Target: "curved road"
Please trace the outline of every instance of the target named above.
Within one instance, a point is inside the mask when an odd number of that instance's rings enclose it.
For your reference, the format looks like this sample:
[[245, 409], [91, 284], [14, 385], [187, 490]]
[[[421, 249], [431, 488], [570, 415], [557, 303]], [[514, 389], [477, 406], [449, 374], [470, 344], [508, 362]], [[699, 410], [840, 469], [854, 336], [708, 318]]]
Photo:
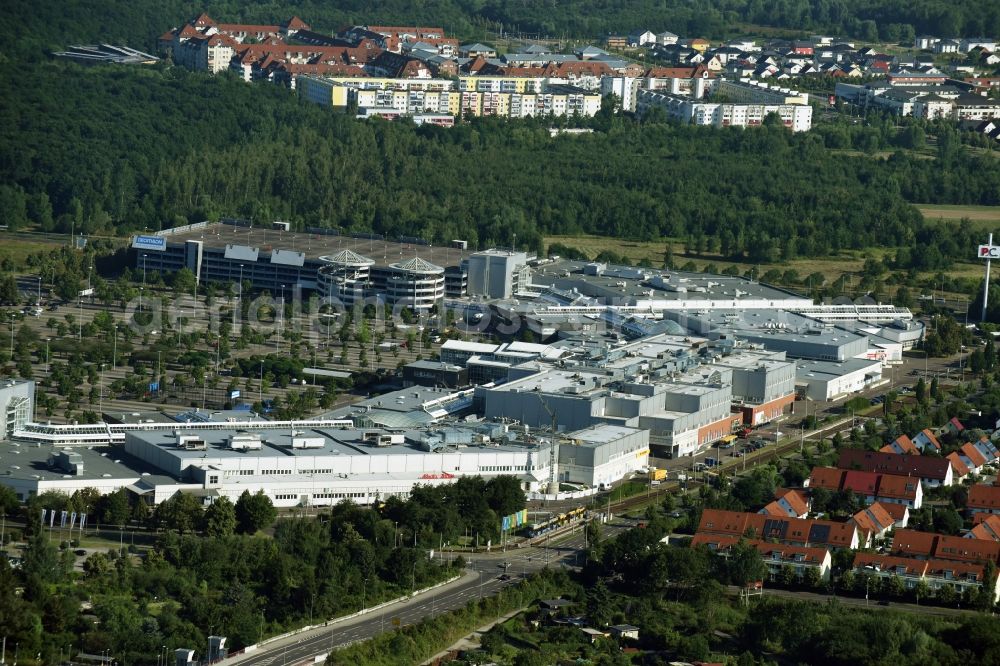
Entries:
[[[517, 584], [522, 575], [537, 571], [547, 566], [574, 566], [586, 544], [584, 531], [578, 528], [537, 545], [483, 554], [465, 555], [469, 560], [469, 565], [462, 577], [440, 587], [420, 592], [411, 598], [371, 610], [362, 615], [334, 621], [303, 633], [271, 642], [252, 651], [227, 658], [222, 664], [246, 666], [285, 666], [311, 662], [335, 649], [372, 638], [395, 627], [414, 624], [426, 617], [463, 607], [470, 601], [501, 593], [503, 589]], [[610, 537], [632, 526], [632, 522], [618, 522], [603, 528], [604, 537]], [[508, 580], [500, 580], [506, 570]]]

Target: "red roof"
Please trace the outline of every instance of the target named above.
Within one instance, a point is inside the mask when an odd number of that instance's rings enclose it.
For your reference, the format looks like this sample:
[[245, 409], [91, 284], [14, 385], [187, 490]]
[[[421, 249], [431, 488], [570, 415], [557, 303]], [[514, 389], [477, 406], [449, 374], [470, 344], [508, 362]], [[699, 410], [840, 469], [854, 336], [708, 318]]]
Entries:
[[282, 62], [291, 59], [306, 59], [314, 63], [321, 63], [362, 64], [377, 53], [381, 53], [382, 49], [350, 49], [338, 46], [290, 45], [282, 44], [236, 44], [234, 47], [242, 58], [248, 53], [253, 53], [259, 58], [269, 55]]
[[778, 488], [775, 492], [776, 499], [768, 504], [758, 513], [781, 517], [796, 517], [805, 516], [808, 512], [808, 499], [802, 490], [796, 489], [782, 489]]
[[873, 472], [853, 471], [848, 471], [844, 474], [843, 489], [867, 496], [875, 496], [880, 475]]
[[859, 552], [854, 556], [853, 568], [860, 569], [871, 567], [879, 571], [895, 571], [902, 568], [901, 574], [915, 576], [923, 576], [927, 569], [928, 561], [877, 553], [865, 552]]
[[466, 64], [464, 67], [468, 72], [474, 73], [479, 71], [488, 64], [487, 60], [481, 56], [477, 56], [476, 58]]
[[914, 477], [897, 476], [888, 474], [879, 475], [879, 483], [876, 495], [879, 498], [915, 501], [919, 487], [920, 481]]
[[367, 73], [360, 67], [353, 65], [347, 65], [339, 63], [311, 63], [307, 64], [281, 63], [279, 69], [284, 71], [291, 75], [310, 74], [333, 76], [368, 77]]
[[879, 503], [883, 508], [897, 523], [904, 520], [907, 516], [909, 510], [907, 506], [903, 504], [888, 502], [885, 503]]
[[972, 443], [964, 443], [960, 449], [961, 453], [970, 460], [975, 468], [981, 467], [988, 461], [977, 448]]
[[[919, 449], [907, 435], [904, 434], [899, 436], [896, 440], [882, 449], [882, 451], [896, 452], [897, 447], [901, 453], [919, 455]], [[896, 444], [896, 448], [892, 447]]]
[[858, 528], [873, 534], [879, 534], [893, 527], [895, 521], [891, 515], [884, 509], [882, 504], [876, 502], [852, 516], [852, 520]]
[[997, 561], [1000, 551], [1000, 542], [987, 541], [904, 529], [896, 530], [891, 549], [893, 553], [919, 557], [971, 562]]
[[224, 45], [232, 47], [235, 47], [239, 44], [234, 39], [224, 34], [217, 34], [208, 38], [208, 45], [213, 46]]
[[820, 488], [832, 491], [839, 491], [844, 477], [844, 471], [839, 469], [828, 467], [814, 467], [811, 472], [809, 479], [809, 488]]
[[691, 548], [704, 545], [709, 547], [714, 550], [723, 550], [727, 549], [739, 541], [741, 537], [699, 533], [693, 536], [690, 543]]
[[1000, 541], [1000, 516], [993, 514], [978, 513], [976, 517], [982, 517], [968, 534], [968, 538], [993, 541]]
[[900, 554], [926, 557], [930, 557], [934, 550], [936, 534], [907, 529], [900, 529], [895, 532], [891, 548], [891, 552]]
[[966, 476], [969, 472], [968, 468], [957, 452], [952, 452], [945, 457], [951, 462], [955, 476], [960, 478]]
[[754, 527], [755, 519], [755, 514], [715, 509], [705, 509], [702, 513], [698, 529], [699, 533], [727, 534], [738, 537], [743, 536], [749, 527]]
[[982, 581], [985, 567], [980, 564], [958, 562], [947, 560], [935, 559], [927, 560], [927, 576], [942, 577], [948, 578], [948, 574], [955, 578], [959, 577], [965, 580], [971, 580]]
[[934, 553], [935, 558], [975, 562], [996, 561], [1000, 555], [1000, 543], [966, 538], [955, 536], [939, 535]]
[[775, 544], [757, 540], [749, 540], [750, 544], [754, 546], [769, 562], [777, 560], [802, 562], [812, 564], [820, 564], [829, 556], [829, 552], [826, 548], [801, 546], [782, 544]]
[[[747, 539], [746, 543], [753, 546], [769, 561], [789, 561], [802, 562], [810, 564], [821, 564], [829, 556], [829, 551], [825, 548], [772, 543], [756, 539]], [[726, 551], [741, 540], [739, 538], [714, 535], [696, 534], [692, 539], [690, 545], [694, 547], [705, 545], [714, 550]]]
[[976, 509], [988, 511], [995, 511], [1000, 510], [1000, 486], [977, 484], [971, 487], [968, 494], [967, 505], [968, 509]]
[[206, 13], [203, 12], [191, 21], [191, 25], [200, 27], [204, 27], [216, 25], [215, 21]]
[[837, 466], [842, 469], [859, 469], [865, 471], [906, 476], [911, 475], [923, 479], [944, 480], [947, 476], [951, 464], [945, 459], [923, 456], [917, 456], [868, 451], [859, 449], [845, 449], [840, 450]]
[[796, 543], [810, 545], [824, 545], [847, 548], [853, 546], [857, 528], [852, 524], [821, 520], [801, 519], [794, 517], [778, 517], [760, 514], [712, 509], [705, 509], [699, 524], [698, 533], [702, 533], [738, 537], [745, 536], [751, 528], [755, 536], [762, 539], [788, 543]]
[[939, 449], [941, 448], [940, 442], [937, 439], [934, 433], [929, 429], [925, 429], [920, 432], [917, 437], [922, 435], [934, 448]]
[[293, 16], [286, 24], [287, 29], [300, 30], [307, 30], [311, 29], [310, 26], [303, 21], [297, 16]]
[[808, 513], [808, 498], [803, 490], [797, 489], [777, 489], [775, 493], [777, 500], [783, 500], [788, 503], [790, 507], [800, 515]]

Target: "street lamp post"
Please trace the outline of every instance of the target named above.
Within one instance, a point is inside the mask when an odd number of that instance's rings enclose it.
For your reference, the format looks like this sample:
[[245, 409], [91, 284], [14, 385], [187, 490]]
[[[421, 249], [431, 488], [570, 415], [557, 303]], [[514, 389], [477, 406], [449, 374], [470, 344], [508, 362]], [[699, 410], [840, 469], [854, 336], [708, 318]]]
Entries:
[[281, 339], [283, 334], [283, 330], [285, 303], [284, 290], [286, 285], [282, 284], [281, 287], [281, 295], [280, 302], [278, 335], [276, 343], [276, 347], [280, 353]]
[[100, 371], [99, 400], [99, 418], [102, 418], [103, 410], [103, 403], [104, 381], [104, 374], [105, 364], [101, 362]]
[[243, 280], [243, 265], [241, 264], [239, 268], [239, 284], [237, 308], [233, 311], [234, 321], [234, 326], [237, 320], [236, 317], [240, 317], [240, 321], [242, 321], [242, 302]]
[[145, 288], [146, 280], [146, 261], [147, 255], [143, 253], [142, 257], [143, 261], [143, 278], [142, 285], [140, 290], [139, 303], [139, 307], [140, 313], [142, 310], [142, 301], [143, 293]]

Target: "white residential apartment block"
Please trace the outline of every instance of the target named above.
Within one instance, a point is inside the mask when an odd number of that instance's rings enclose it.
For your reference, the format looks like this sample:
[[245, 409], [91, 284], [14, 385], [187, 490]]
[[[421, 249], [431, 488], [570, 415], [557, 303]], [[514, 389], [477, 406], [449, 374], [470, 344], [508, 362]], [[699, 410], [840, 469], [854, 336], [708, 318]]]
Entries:
[[719, 79], [702, 76], [694, 77], [648, 77], [641, 79], [640, 86], [645, 89], [685, 96], [695, 99], [701, 99], [711, 94], [717, 86]]
[[511, 93], [537, 93], [542, 92], [549, 80], [542, 77], [503, 77], [481, 76], [466, 76], [459, 79], [457, 89], [464, 92], [488, 92]]
[[593, 116], [600, 110], [601, 96], [599, 92], [593, 92], [543, 79], [494, 78], [476, 81], [474, 76], [458, 82], [441, 79], [424, 79], [326, 78], [302, 76], [299, 83], [300, 94], [308, 101], [335, 107], [345, 107], [350, 103], [356, 104], [359, 109], [384, 109], [407, 113], [445, 113], [455, 116], [481, 116], [490, 115], [519, 118], [550, 114], [555, 116], [574, 115]]
[[765, 83], [742, 77], [739, 81], [724, 79], [719, 81], [717, 85], [717, 92], [731, 102], [755, 104], [788, 105], [808, 105], [808, 95], [792, 89], [769, 85]]
[[644, 113], [652, 108], [661, 108], [671, 117], [686, 123], [719, 127], [736, 126], [740, 127], [761, 126], [768, 115], [772, 113], [776, 114], [784, 125], [796, 133], [811, 130], [812, 106], [797, 104], [743, 104], [694, 100], [681, 96], [646, 90], [639, 90], [637, 102], [638, 113]]
[[636, 98], [640, 80], [634, 77], [618, 76], [613, 77], [606, 76], [601, 78], [601, 93], [602, 97], [613, 94], [621, 100], [621, 108], [623, 111], [630, 112], [635, 110]]

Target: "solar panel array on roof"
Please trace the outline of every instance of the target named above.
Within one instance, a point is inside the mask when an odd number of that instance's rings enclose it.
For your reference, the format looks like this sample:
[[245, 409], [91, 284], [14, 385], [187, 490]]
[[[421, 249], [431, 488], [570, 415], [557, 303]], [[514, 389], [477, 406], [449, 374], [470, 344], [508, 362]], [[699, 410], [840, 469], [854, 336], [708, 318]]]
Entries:
[[810, 527], [808, 539], [809, 543], [828, 543], [831, 530], [829, 525], [813, 523]]
[[788, 526], [788, 521], [784, 520], [772, 520], [770, 519], [765, 521], [763, 531], [763, 538], [773, 538], [784, 539]]
[[246, 246], [227, 244], [224, 257], [227, 259], [243, 261], [256, 262], [259, 254], [259, 249]]
[[288, 265], [293, 266], [303, 266], [305, 261], [305, 254], [301, 252], [289, 251], [290, 250], [273, 249], [270, 260], [272, 264]]

